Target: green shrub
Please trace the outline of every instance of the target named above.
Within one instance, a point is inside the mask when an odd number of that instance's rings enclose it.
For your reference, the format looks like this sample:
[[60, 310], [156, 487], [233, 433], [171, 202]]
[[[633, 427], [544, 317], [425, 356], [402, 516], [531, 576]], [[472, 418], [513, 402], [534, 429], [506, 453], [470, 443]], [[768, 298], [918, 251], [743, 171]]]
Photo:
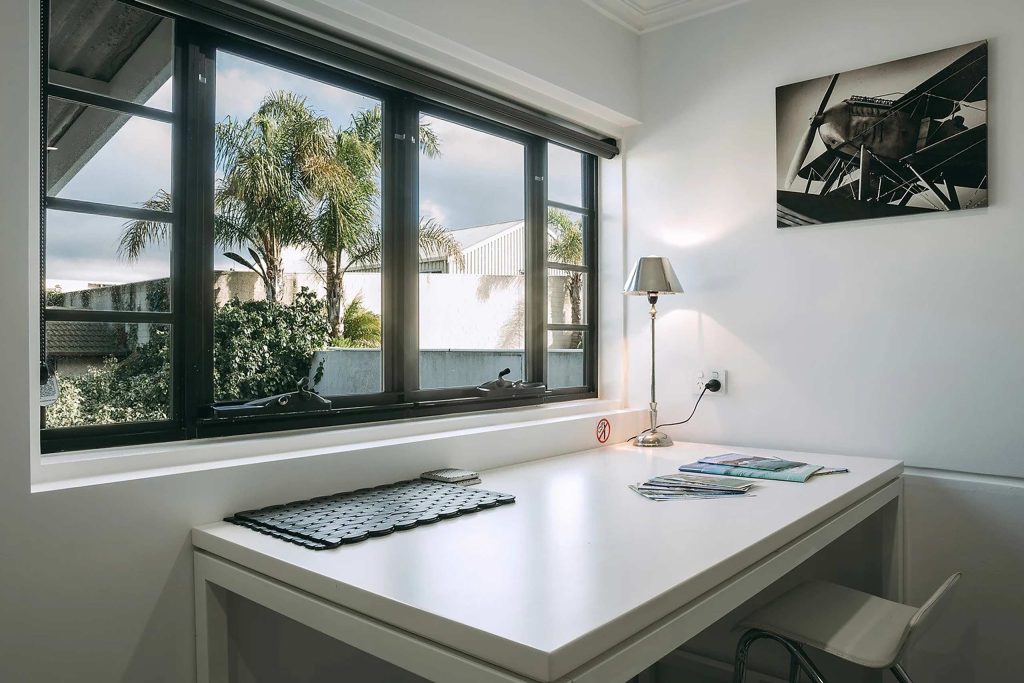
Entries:
[[308, 375], [314, 352], [328, 345], [330, 328], [323, 303], [309, 290], [303, 288], [290, 305], [266, 300], [242, 302], [236, 299], [229, 302], [216, 312], [214, 323], [214, 376], [215, 396], [217, 400], [253, 399], [295, 390], [297, 382]]
[[[324, 305], [313, 292], [303, 289], [291, 304], [266, 301], [230, 301], [214, 313], [214, 386], [216, 400], [248, 400], [295, 390], [297, 382], [308, 375], [314, 352], [328, 345], [329, 326]], [[164, 328], [152, 327], [150, 340], [122, 359], [109, 358], [78, 376], [61, 375], [60, 380], [60, 398], [46, 412], [47, 427], [79, 426], [168, 419], [170, 397], [170, 365], [168, 331]]]
[[167, 419], [170, 400], [170, 369], [168, 331], [164, 328], [152, 327], [150, 341], [139, 346], [128, 356], [120, 360], [112, 357], [104, 359], [101, 365], [87, 369], [81, 376], [61, 376], [59, 399], [46, 411], [46, 426], [61, 427], [162, 420]]

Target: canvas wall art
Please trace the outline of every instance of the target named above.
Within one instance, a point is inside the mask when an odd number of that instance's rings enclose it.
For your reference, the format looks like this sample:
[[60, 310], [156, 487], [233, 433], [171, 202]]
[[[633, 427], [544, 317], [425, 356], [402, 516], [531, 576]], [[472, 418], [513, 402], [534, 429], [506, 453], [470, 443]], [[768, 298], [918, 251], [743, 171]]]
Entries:
[[987, 151], [988, 44], [983, 41], [780, 87], [776, 91], [777, 121], [777, 224], [779, 228], [854, 220], [954, 211], [987, 206], [989, 181]]

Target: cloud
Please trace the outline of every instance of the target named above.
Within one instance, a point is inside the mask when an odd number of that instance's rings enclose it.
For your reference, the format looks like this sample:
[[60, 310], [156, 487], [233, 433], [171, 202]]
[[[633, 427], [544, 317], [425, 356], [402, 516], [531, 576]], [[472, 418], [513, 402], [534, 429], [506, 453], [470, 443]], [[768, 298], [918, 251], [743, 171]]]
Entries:
[[[441, 139], [442, 157], [436, 160], [421, 159], [421, 212], [440, 220], [444, 226], [455, 229], [524, 218], [524, 148], [520, 144], [435, 117], [428, 118]], [[170, 124], [133, 117], [94, 155], [60, 193], [64, 197], [135, 207], [162, 189], [172, 190], [171, 128]], [[119, 283], [167, 276], [170, 260], [169, 245], [150, 246], [138, 261], [130, 264], [116, 257], [116, 249], [124, 221], [120, 219], [49, 211], [48, 216], [47, 280]], [[336, 126], [347, 126], [353, 114], [379, 104], [376, 99], [220, 51], [217, 75], [217, 116], [248, 117], [270, 90], [291, 90], [306, 97], [311, 106], [329, 116]], [[166, 82], [147, 102], [150, 106], [170, 108], [171, 81]], [[288, 271], [309, 271], [302, 252], [291, 250], [284, 256]], [[222, 257], [219, 249], [215, 256], [215, 268], [242, 267]]]

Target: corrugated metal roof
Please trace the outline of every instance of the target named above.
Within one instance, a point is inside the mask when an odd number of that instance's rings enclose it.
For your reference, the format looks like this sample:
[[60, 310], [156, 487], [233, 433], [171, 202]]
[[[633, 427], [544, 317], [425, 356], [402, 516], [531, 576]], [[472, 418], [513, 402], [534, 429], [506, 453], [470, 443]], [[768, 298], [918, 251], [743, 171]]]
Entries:
[[518, 220], [486, 225], [477, 226], [458, 230], [451, 230], [452, 234], [459, 243], [462, 250], [466, 251], [474, 246], [500, 234], [517, 228], [521, 228], [524, 224], [524, 220]]

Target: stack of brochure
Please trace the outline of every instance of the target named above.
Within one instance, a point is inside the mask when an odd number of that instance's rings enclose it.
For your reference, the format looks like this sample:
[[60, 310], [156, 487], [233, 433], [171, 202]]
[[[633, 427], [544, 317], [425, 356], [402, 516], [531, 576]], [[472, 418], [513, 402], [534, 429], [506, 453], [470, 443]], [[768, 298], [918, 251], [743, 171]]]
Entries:
[[630, 485], [632, 490], [648, 499], [658, 501], [688, 499], [697, 499], [742, 496], [749, 491], [753, 484], [717, 477], [687, 474], [669, 474], [654, 477], [642, 483]]
[[847, 472], [846, 468], [827, 468], [817, 465], [771, 457], [744, 455], [736, 453], [728, 453], [720, 455], [705, 457], [696, 462], [680, 466], [680, 472], [696, 473], [800, 482], [805, 482], [812, 476]]

